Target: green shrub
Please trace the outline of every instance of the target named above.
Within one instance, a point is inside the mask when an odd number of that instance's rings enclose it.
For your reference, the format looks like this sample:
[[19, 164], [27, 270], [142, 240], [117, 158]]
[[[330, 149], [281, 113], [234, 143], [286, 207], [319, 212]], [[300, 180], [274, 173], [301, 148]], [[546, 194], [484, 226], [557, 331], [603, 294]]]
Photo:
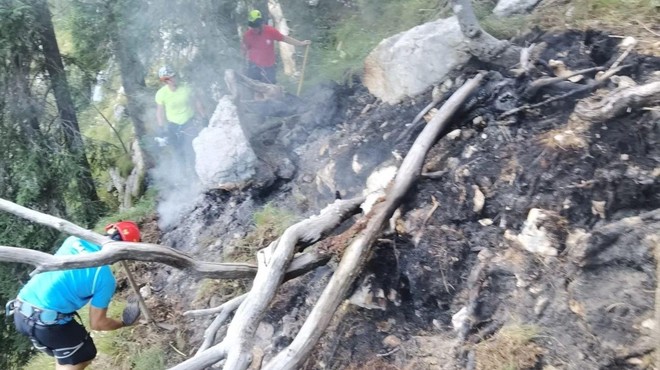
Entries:
[[104, 228], [107, 224], [121, 220], [130, 220], [139, 223], [147, 219], [155, 213], [156, 201], [157, 193], [155, 189], [149, 189], [143, 197], [139, 199], [137, 203], [132, 208], [108, 215], [98, 221], [95, 230], [102, 233]]
[[165, 354], [163, 350], [159, 348], [155, 347], [150, 347], [136, 354], [133, 359], [133, 365], [132, 370], [158, 370], [165, 369]]
[[253, 215], [254, 225], [253, 229], [243, 238], [232, 243], [227, 250], [225, 256], [225, 260], [248, 262], [254, 261], [256, 251], [267, 246], [270, 243], [275, 240], [290, 226], [295, 222], [296, 218], [294, 214], [288, 211], [275, 207], [272, 203], [268, 203], [262, 209]]

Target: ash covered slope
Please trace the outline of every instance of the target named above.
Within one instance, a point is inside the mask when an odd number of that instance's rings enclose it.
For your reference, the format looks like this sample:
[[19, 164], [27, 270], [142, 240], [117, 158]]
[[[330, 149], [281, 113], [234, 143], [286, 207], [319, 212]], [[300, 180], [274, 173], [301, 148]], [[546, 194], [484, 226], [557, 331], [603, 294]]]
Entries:
[[[341, 307], [333, 324], [304, 368], [309, 369], [368, 369], [407, 368], [412, 369], [495, 368], [511, 363], [514, 368], [601, 369], [643, 369], [653, 348], [655, 269], [653, 249], [658, 243], [660, 222], [658, 112], [637, 109], [605, 122], [591, 123], [577, 119], [572, 113], [579, 95], [501, 119], [502, 112], [525, 103], [519, 94], [529, 82], [502, 71], [489, 73], [487, 81], [454, 119], [452, 125], [427, 156], [425, 171], [433, 175], [420, 178], [406, 199], [392, 231], [386, 232], [375, 247], [350, 303]], [[281, 119], [282, 127], [252, 138], [254, 149], [272, 179], [242, 191], [209, 191], [194, 211], [163, 236], [163, 242], [206, 259], [219, 259], [251, 230], [252, 214], [269, 202], [302, 218], [315, 213], [338, 194], [348, 197], [361, 193], [368, 175], [377, 167], [400, 162], [419, 127], [405, 127], [431, 99], [431, 92], [394, 106], [380, 104], [359, 85], [350, 88], [329, 86], [305, 97], [314, 110]], [[258, 345], [265, 349], [263, 364], [292, 340], [323, 287], [335, 262], [284, 284], [263, 323]], [[546, 44], [541, 60], [562, 58], [570, 69], [607, 65], [619, 54], [606, 35], [573, 33], [539, 36]], [[200, 285], [180, 272], [166, 270], [153, 279], [169, 283], [166, 291], [184, 293], [178, 304], [183, 310], [217, 305], [228, 298], [220, 288], [203, 301], [193, 299]], [[659, 58], [632, 55], [626, 62], [633, 66], [620, 72], [638, 83], [649, 82], [660, 67]], [[454, 86], [489, 66], [470, 64], [449, 78]], [[196, 320], [189, 329], [191, 350], [199, 343], [209, 320]], [[562, 93], [548, 89], [535, 96], [536, 101]]]

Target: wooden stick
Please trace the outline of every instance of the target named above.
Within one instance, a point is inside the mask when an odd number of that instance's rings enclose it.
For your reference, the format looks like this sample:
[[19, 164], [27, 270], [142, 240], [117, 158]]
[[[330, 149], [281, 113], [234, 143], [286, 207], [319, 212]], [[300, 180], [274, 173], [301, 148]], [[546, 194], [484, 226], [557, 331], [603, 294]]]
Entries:
[[302, 66], [300, 79], [297, 90], [297, 96], [300, 96], [300, 94], [304, 78], [305, 70], [307, 62], [308, 55], [309, 49], [310, 44], [307, 44], [306, 47], [304, 55], [303, 64]]
[[121, 266], [123, 267], [125, 271], [130, 285], [137, 296], [139, 306], [141, 310], [143, 315], [148, 322], [157, 325], [157, 324], [153, 318], [150, 314], [145, 302], [143, 298], [140, 293], [139, 288], [129, 268], [128, 264], [124, 261], [120, 261]]
[[599, 66], [598, 67], [594, 67], [580, 70], [573, 72], [567, 75], [563, 76], [544, 78], [539, 79], [531, 83], [523, 92], [522, 96], [527, 97], [533, 97], [540, 88], [546, 86], [559, 82], [568, 80], [571, 77], [587, 73], [594, 71], [601, 71], [606, 68]]
[[[228, 319], [232, 312], [234, 312], [246, 298], [248, 294], [243, 294], [228, 301], [215, 309], [220, 309], [219, 313], [209, 327], [204, 331], [204, 340], [197, 352], [199, 354], [212, 346], [217, 332], [225, 321]], [[185, 312], [183, 316], [187, 316]]]
[[500, 115], [498, 119], [504, 118], [525, 110], [537, 108], [548, 104], [571, 96], [580, 93], [594, 90], [603, 84], [613, 75], [623, 69], [632, 66], [630, 65], [625, 65], [606, 72], [599, 78], [590, 84], [586, 85], [558, 96], [553, 97], [535, 104], [527, 104], [510, 110]]

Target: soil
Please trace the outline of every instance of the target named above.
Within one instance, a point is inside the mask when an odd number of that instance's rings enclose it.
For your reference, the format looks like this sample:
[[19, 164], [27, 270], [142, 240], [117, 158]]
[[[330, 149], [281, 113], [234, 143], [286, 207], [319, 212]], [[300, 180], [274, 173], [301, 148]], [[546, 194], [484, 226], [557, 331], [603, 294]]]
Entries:
[[[545, 43], [537, 75], [522, 79], [504, 68], [472, 62], [450, 77], [455, 87], [481, 70], [490, 70], [482, 87], [472, 96], [444, 134], [461, 129], [456, 138], [441, 137], [427, 156], [424, 172], [437, 172], [434, 177], [420, 177], [405, 199], [393, 230], [385, 230], [355, 286], [365, 288], [370, 305], [345, 303], [303, 369], [409, 369], [518, 368], [504, 363], [489, 366], [478, 343], [493, 343], [504, 326], [534, 327], [535, 334], [524, 344], [534, 347], [533, 365], [520, 368], [553, 369], [652, 369], [654, 314], [655, 264], [653, 248], [657, 246], [660, 227], [660, 181], [659, 118], [657, 112], [637, 109], [607, 122], [589, 123], [571, 116], [577, 101], [590, 95], [582, 94], [500, 119], [501, 113], [525, 103], [535, 103], [560, 94], [553, 86], [525, 99], [521, 94], [530, 81], [548, 73], [543, 62], [560, 58], [570, 70], [609, 65], [620, 55], [615, 41], [604, 33], [571, 31], [559, 34], [533, 34], [518, 42]], [[348, 198], [361, 194], [367, 175], [386, 164], [398, 165], [424, 124], [409, 124], [431, 99], [432, 90], [394, 106], [380, 103], [356, 81], [350, 86], [324, 85], [288, 105], [293, 115], [261, 116], [253, 108], [250, 115], [266, 122], [282, 122], [281, 127], [251, 139], [270, 177], [245, 190], [207, 192], [194, 210], [175, 227], [148, 237], [205, 260], [221, 261], [231, 247], [253, 229], [252, 214], [268, 203], [295, 213], [301, 219], [314, 214], [338, 196]], [[201, 294], [208, 282], [193, 281], [187, 273], [158, 265], [138, 265], [141, 285], [149, 285], [147, 302], [157, 319], [178, 326], [166, 340], [187, 356], [195, 352], [211, 319], [182, 319], [181, 311], [217, 306], [236, 293], [222, 284]], [[264, 363], [292, 340], [332, 272], [337, 260], [284, 284], [263, 321]], [[548, 215], [539, 228], [550, 235], [555, 255], [530, 252], [518, 241], [532, 208]], [[658, 77], [660, 57], [631, 55], [623, 63], [632, 65], [620, 73], [642, 83]], [[475, 307], [464, 339], [455, 328], [452, 319], [465, 306]], [[471, 272], [481, 263], [484, 268], [479, 280], [469, 280]], [[170, 364], [181, 362], [182, 356], [171, 350]], [[614, 87], [608, 84], [596, 94], [604, 95]], [[483, 194], [484, 202], [481, 208], [478, 194]]]

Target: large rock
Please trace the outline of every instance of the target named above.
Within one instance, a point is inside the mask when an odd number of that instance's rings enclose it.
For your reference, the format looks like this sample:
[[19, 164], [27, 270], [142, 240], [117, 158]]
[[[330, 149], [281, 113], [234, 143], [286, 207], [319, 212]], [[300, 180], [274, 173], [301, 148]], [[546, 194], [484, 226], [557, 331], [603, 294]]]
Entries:
[[509, 16], [515, 14], [525, 13], [529, 11], [535, 7], [541, 0], [500, 0], [492, 12], [497, 16], [502, 17]]
[[221, 188], [226, 189], [241, 188], [248, 184], [256, 173], [255, 169], [257, 158], [248, 141], [240, 125], [237, 108], [228, 96], [225, 96], [219, 101], [208, 127], [204, 128], [193, 141], [193, 145], [196, 155], [195, 169], [203, 186], [209, 189]]
[[382, 41], [367, 57], [365, 61], [364, 84], [372, 94], [390, 104], [396, 104], [406, 97], [413, 96], [423, 92], [429, 87], [439, 82], [454, 68], [467, 62], [470, 56], [464, 49], [465, 39], [461, 31], [456, 17], [450, 17], [421, 25]]

